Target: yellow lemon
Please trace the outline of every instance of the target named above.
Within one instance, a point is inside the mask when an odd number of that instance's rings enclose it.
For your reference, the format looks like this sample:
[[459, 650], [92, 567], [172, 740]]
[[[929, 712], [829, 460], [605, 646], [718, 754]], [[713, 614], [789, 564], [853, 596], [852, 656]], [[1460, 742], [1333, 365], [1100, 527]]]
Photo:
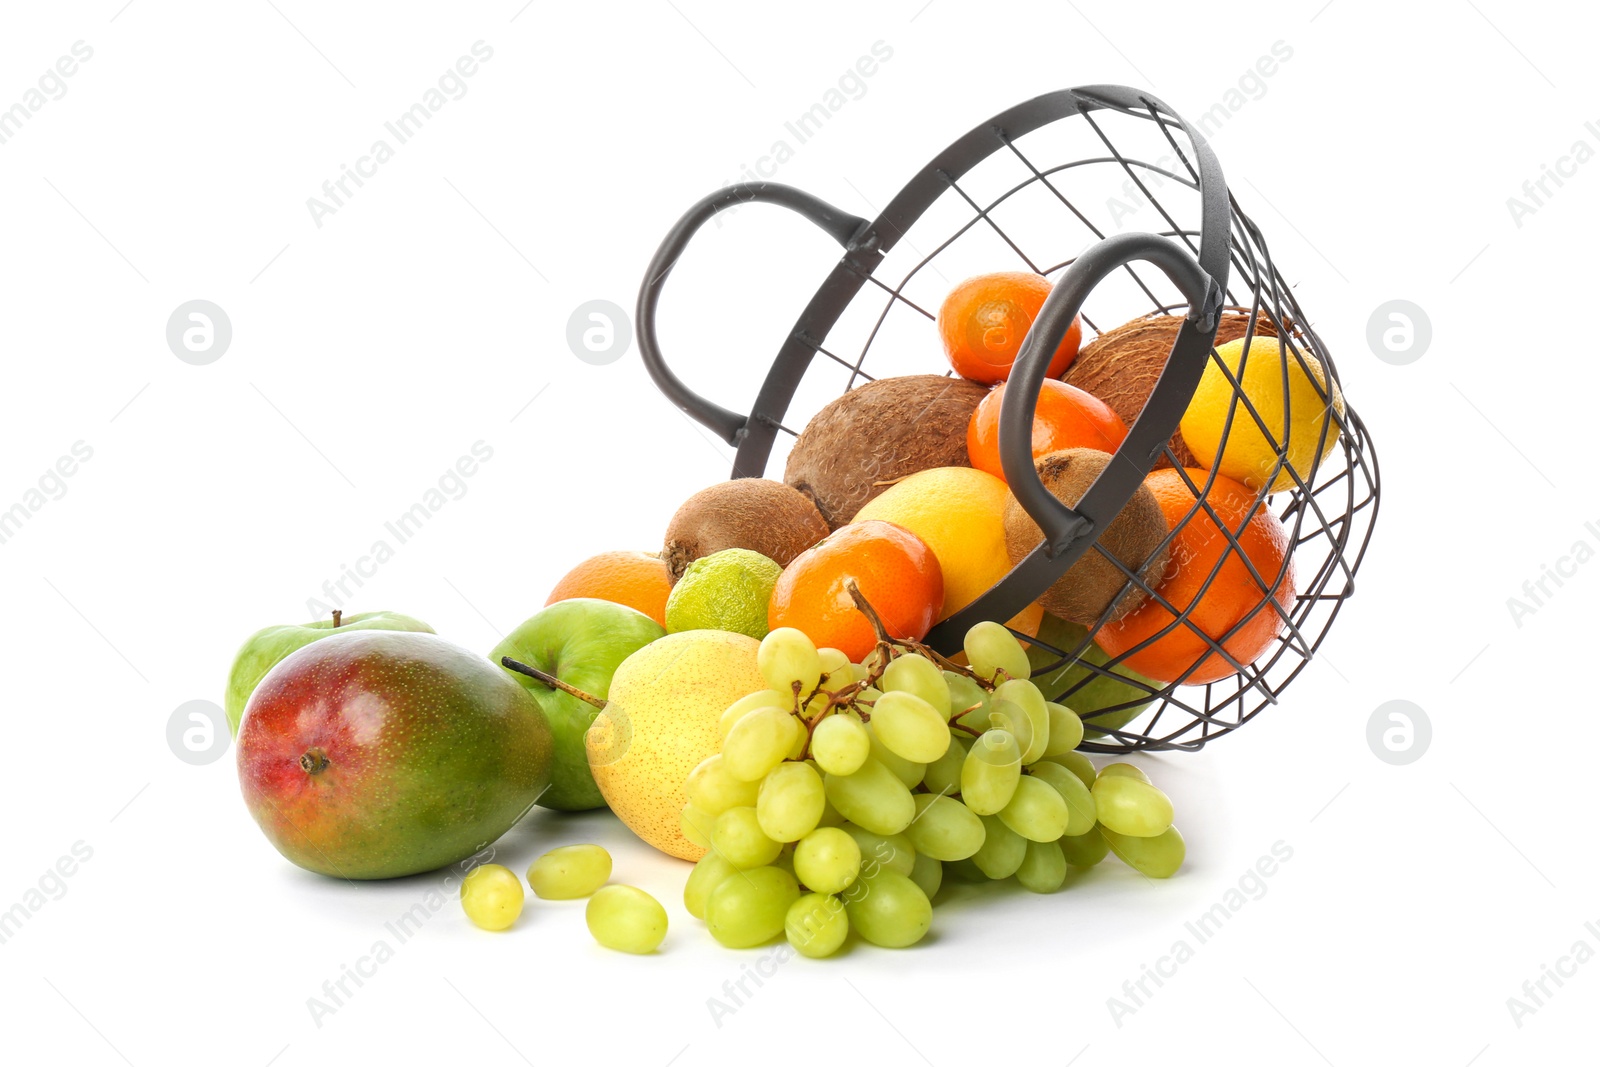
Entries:
[[[1308, 484], [1318, 465], [1338, 441], [1345, 404], [1336, 382], [1330, 382], [1319, 361], [1309, 353], [1301, 352], [1287, 340], [1258, 334], [1247, 349], [1243, 337], [1217, 346], [1215, 351], [1261, 419], [1259, 424], [1242, 402], [1235, 407], [1231, 426], [1224, 430], [1235, 389], [1216, 359], [1210, 360], [1180, 423], [1183, 440], [1201, 465], [1258, 490], [1270, 482], [1272, 493], [1289, 489], [1295, 484], [1294, 473]], [[1281, 451], [1286, 463], [1274, 476]]]
[[[1012, 569], [1007, 552], [1003, 517], [1008, 488], [1004, 481], [983, 471], [965, 467], [941, 467], [922, 470], [897, 482], [867, 504], [855, 515], [854, 522], [873, 519], [891, 522], [911, 531], [927, 544], [939, 562], [944, 580], [944, 599], [940, 619], [947, 618], [980, 596]], [[1036, 634], [1044, 611], [1036, 604], [1031, 604], [1008, 623], [1015, 629], [1031, 635]]]
[[693, 630], [665, 636], [636, 651], [619, 665], [610, 684], [608, 701], [585, 736], [586, 751], [595, 781], [611, 810], [642, 840], [671, 856], [697, 861], [707, 850], [685, 838], [681, 829], [686, 779], [699, 762], [720, 751], [719, 719], [724, 711], [740, 697], [768, 688], [757, 664], [758, 641], [746, 635], [718, 630]]

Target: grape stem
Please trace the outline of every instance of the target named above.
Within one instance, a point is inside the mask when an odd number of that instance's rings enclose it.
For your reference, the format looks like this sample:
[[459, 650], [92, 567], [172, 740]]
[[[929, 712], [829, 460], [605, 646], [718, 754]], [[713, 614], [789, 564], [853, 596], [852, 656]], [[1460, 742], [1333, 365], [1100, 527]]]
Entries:
[[861, 591], [853, 578], [846, 581], [846, 588], [858, 608], [867, 618], [874, 630], [877, 638], [877, 648], [882, 651], [881, 661], [869, 676], [870, 682], [875, 683], [893, 657], [909, 652], [923, 656], [943, 669], [966, 675], [983, 684], [983, 680], [967, 668], [963, 667], [918, 641], [893, 637], [888, 631], [882, 617]]
[[606, 708], [607, 702], [583, 691], [546, 672], [507, 656], [503, 656], [500, 664], [508, 670], [528, 676], [602, 710]]

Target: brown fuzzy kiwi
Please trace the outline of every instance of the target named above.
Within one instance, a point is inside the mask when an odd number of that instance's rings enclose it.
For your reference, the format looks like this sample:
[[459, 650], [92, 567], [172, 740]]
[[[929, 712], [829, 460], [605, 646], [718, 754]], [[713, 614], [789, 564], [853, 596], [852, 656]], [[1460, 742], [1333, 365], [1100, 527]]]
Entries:
[[668, 565], [671, 583], [677, 583], [691, 562], [726, 548], [742, 548], [757, 552], [782, 566], [826, 536], [830, 529], [808, 496], [785, 484], [765, 479], [743, 478], [719, 483], [697, 492], [682, 504], [669, 522], [661, 555]]
[[[1116, 605], [1107, 619], [1112, 622], [1136, 608], [1147, 595], [1135, 585], [1120, 594], [1128, 578], [1093, 546], [1038, 599], [1047, 612], [1084, 626], [1093, 626], [1116, 597]], [[1099, 537], [1096, 543], [1128, 567], [1152, 582], [1164, 572], [1168, 553], [1162, 542], [1169, 530], [1156, 496], [1142, 483], [1132, 498]], [[1066, 504], [1074, 506], [1112, 459], [1111, 454], [1091, 449], [1078, 448], [1049, 453], [1036, 459], [1034, 465], [1047, 489]], [[1040, 543], [1043, 532], [1009, 492], [1003, 511], [1008, 554], [1014, 566]]]
[[[1185, 321], [1181, 312], [1173, 314], [1156, 313], [1118, 326], [1085, 345], [1061, 380], [1087, 391], [1108, 405], [1131, 427], [1156, 384], [1181, 325]], [[1245, 335], [1250, 317], [1249, 312], [1231, 308], [1222, 311], [1214, 344], [1220, 345]], [[1169, 442], [1181, 465], [1192, 468], [1199, 465], [1177, 431]], [[1256, 333], [1276, 337], [1281, 331], [1267, 315], [1256, 315]], [[1154, 464], [1159, 467], [1171, 466], [1163, 453]]]
[[932, 375], [914, 375], [876, 380], [856, 388], [828, 404], [814, 416], [797, 439], [786, 463], [785, 482], [810, 496], [832, 530], [850, 522], [859, 509], [898, 479], [931, 467], [971, 466], [966, 448], [966, 434], [971, 415], [989, 388], [961, 378]]

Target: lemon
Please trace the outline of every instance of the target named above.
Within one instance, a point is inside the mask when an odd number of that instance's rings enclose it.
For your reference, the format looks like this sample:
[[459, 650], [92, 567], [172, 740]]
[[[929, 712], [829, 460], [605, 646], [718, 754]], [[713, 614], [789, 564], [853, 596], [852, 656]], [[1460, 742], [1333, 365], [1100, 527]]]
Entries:
[[[1306, 483], [1338, 440], [1345, 406], [1337, 382], [1330, 382], [1317, 358], [1300, 351], [1287, 340], [1257, 334], [1247, 351], [1243, 337], [1216, 347], [1216, 355], [1240, 385], [1240, 389], [1260, 417], [1259, 424], [1242, 402], [1234, 408], [1232, 424], [1224, 430], [1235, 389], [1216, 358], [1210, 361], [1180, 423], [1183, 440], [1200, 464], [1258, 490], [1270, 483], [1270, 492], [1284, 491], [1295, 485], [1295, 473]], [[1285, 466], [1275, 471], [1283, 441]]]
[[[945, 594], [940, 619], [946, 618], [968, 605], [1007, 574], [1012, 569], [1006, 547], [1003, 513], [1008, 491], [1006, 482], [986, 472], [966, 467], [929, 468], [902, 479], [862, 507], [853, 520], [857, 522], [872, 519], [887, 521], [911, 531], [926, 543], [941, 565]], [[1029, 634], [1037, 632], [1043, 610], [1032, 604], [1011, 621], [1012, 626]]]
[[691, 563], [668, 597], [665, 609], [666, 628], [669, 634], [702, 629], [722, 630], [743, 634], [759, 640], [768, 634], [768, 606], [772, 591], [781, 573], [780, 565], [765, 556], [747, 549], [733, 548], [713, 553]]

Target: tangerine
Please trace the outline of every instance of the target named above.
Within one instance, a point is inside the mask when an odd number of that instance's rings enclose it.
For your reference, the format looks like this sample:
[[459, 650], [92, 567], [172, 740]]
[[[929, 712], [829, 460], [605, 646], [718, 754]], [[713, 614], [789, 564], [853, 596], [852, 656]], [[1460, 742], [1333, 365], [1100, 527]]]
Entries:
[[[1053, 286], [1047, 278], [1031, 272], [1002, 272], [976, 276], [959, 283], [944, 299], [937, 317], [937, 327], [952, 367], [962, 376], [976, 382], [997, 383], [1007, 379], [1022, 343]], [[1081, 320], [1075, 317], [1051, 360], [1046, 377], [1057, 378], [1065, 372], [1077, 354], [1082, 338]]]
[[566, 599], [591, 598], [605, 600], [634, 608], [665, 627], [666, 602], [672, 588], [667, 563], [654, 553], [621, 550], [602, 553], [581, 562], [558, 582], [546, 601], [546, 606]]
[[[1128, 433], [1127, 425], [1107, 404], [1078, 387], [1050, 378], [1043, 382], [1033, 421], [1032, 454], [1034, 458], [1053, 452], [1075, 448], [1089, 448], [1110, 454], [1116, 452]], [[968, 424], [967, 445], [969, 460], [974, 467], [1004, 480], [999, 443], [999, 426], [1005, 384], [992, 388], [973, 412]]]
[[856, 662], [866, 657], [876, 645], [876, 633], [849, 593], [848, 582], [853, 579], [868, 602], [875, 608], [892, 637], [920, 641], [939, 617], [944, 598], [944, 581], [939, 561], [927, 544], [908, 530], [887, 521], [870, 519], [845, 525], [791, 561], [778, 580], [769, 603], [769, 627], [789, 626], [803, 631], [817, 646], [837, 648]]
[[[1162, 682], [1211, 683], [1237, 673], [1225, 657], [1210, 648], [1214, 640], [1238, 663], [1249, 665], [1274, 643], [1296, 594], [1289, 538], [1281, 522], [1241, 483], [1218, 474], [1204, 498], [1223, 526], [1205, 509], [1193, 511], [1197, 496], [1176, 469], [1161, 469], [1150, 474], [1143, 483], [1152, 490], [1173, 533], [1166, 572], [1154, 587], [1157, 593], [1125, 617], [1098, 630], [1095, 643], [1129, 669]], [[1186, 468], [1187, 476], [1202, 489], [1210, 475], [1205, 470]], [[1180, 611], [1187, 620], [1164, 633], [1176, 618], [1163, 601]]]

